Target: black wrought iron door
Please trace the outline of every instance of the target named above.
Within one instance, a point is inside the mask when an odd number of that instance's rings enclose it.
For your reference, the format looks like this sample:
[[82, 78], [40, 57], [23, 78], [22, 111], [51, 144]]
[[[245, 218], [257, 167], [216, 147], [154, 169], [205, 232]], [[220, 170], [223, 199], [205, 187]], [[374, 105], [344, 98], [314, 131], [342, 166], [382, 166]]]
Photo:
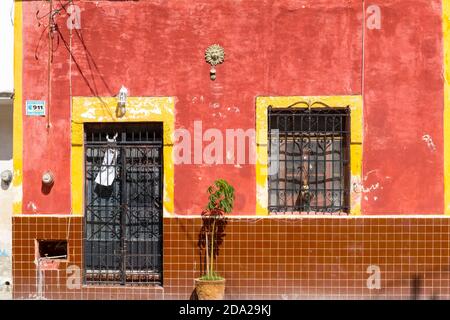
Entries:
[[118, 283], [122, 284], [137, 283], [162, 282], [162, 201], [163, 153], [162, 123], [149, 123], [145, 124], [85, 124], [85, 240], [84, 245], [85, 283]]

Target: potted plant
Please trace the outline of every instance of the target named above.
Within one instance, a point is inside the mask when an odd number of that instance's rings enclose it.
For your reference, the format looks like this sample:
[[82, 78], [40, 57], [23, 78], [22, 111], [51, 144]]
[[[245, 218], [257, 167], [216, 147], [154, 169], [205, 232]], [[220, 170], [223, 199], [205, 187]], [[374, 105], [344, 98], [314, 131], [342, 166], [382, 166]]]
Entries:
[[215, 261], [219, 252], [219, 248], [224, 239], [225, 233], [226, 219], [225, 214], [231, 213], [234, 202], [234, 188], [226, 181], [222, 179], [217, 179], [207, 190], [209, 196], [209, 200], [205, 209], [202, 213], [202, 217], [203, 225], [200, 233], [199, 242], [200, 249], [205, 249], [205, 273], [199, 278], [195, 279], [195, 285], [197, 296], [199, 300], [223, 300], [225, 289], [225, 279], [219, 275], [215, 269]]

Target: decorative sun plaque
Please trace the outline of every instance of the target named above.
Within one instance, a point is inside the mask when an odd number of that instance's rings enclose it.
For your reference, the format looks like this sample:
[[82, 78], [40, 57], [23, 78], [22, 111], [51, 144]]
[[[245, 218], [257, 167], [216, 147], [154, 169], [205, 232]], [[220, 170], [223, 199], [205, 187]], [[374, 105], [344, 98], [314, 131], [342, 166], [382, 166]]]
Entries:
[[215, 66], [224, 62], [225, 54], [224, 50], [220, 45], [216, 44], [214, 44], [207, 48], [205, 52], [205, 61], [209, 64], [211, 65], [210, 74], [210, 79], [214, 81], [216, 78], [216, 71]]
[[208, 47], [205, 52], [205, 58], [206, 62], [212, 66], [215, 66], [224, 62], [225, 54], [224, 50], [220, 45], [216, 44], [215, 44]]

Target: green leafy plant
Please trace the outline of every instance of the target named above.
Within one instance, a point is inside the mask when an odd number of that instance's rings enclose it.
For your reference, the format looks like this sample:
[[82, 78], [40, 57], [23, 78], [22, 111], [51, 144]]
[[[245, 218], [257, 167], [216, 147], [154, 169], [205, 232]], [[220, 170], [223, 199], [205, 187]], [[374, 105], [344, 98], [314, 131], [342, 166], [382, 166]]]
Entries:
[[234, 202], [234, 188], [226, 181], [222, 179], [217, 179], [207, 190], [209, 197], [208, 203], [205, 209], [202, 213], [202, 217], [203, 225], [200, 233], [199, 242], [200, 248], [205, 248], [206, 272], [201, 278], [203, 280], [219, 280], [223, 279], [215, 270], [215, 261], [219, 252], [219, 248], [225, 236], [225, 228], [227, 223], [225, 215], [232, 211]]

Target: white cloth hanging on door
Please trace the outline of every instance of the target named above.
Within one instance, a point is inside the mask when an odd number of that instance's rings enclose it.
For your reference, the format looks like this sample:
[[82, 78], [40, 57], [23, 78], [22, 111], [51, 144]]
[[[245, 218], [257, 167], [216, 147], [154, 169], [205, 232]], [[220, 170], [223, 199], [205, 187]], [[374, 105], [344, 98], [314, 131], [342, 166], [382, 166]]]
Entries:
[[[102, 165], [98, 174], [95, 180], [96, 183], [103, 186], [111, 186], [114, 181], [116, 174], [116, 165], [118, 153], [118, 148], [108, 148], [105, 153], [103, 160]], [[111, 140], [107, 134], [107, 139], [108, 143], [116, 143], [116, 139], [118, 135], [117, 132]]]

